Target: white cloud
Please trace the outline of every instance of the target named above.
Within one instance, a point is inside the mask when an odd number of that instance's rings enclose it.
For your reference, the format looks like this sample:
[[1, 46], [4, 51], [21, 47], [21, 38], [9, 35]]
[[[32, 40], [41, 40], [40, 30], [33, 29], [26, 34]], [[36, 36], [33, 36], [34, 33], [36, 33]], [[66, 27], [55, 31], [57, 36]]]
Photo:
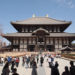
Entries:
[[74, 5], [73, 0], [56, 0], [57, 2], [66, 6], [70, 8], [74, 8], [75, 7], [75, 3]]

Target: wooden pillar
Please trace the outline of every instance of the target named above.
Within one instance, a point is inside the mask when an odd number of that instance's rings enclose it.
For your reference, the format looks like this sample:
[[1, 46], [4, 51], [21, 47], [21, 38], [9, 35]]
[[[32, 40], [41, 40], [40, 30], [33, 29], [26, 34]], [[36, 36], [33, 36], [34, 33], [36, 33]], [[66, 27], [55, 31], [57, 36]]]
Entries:
[[20, 38], [18, 38], [18, 42], [19, 46], [18, 51], [20, 51]]
[[71, 38], [69, 38], [69, 45], [71, 48], [71, 42], [72, 42]]
[[28, 39], [24, 38], [24, 51], [27, 51], [27, 40]]
[[55, 38], [55, 51], [58, 51], [59, 48], [58, 43], [58, 38]]
[[63, 39], [59, 38], [59, 49], [63, 48], [62, 47], [62, 40]]
[[53, 38], [50, 38], [50, 44], [53, 45]]
[[24, 32], [24, 27], [22, 27], [22, 32]]
[[57, 32], [60, 32], [60, 27], [58, 27], [57, 30]]
[[56, 27], [54, 27], [54, 32], [56, 32]]
[[28, 44], [29, 46], [29, 38], [27, 38], [27, 51], [29, 51]]
[[51, 26], [49, 32], [52, 32], [52, 28]]

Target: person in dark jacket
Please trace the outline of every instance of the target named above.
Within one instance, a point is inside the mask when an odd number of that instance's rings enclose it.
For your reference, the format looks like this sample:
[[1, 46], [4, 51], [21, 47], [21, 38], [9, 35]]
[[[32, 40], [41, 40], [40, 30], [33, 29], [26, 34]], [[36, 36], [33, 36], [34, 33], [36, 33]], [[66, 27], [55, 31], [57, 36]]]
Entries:
[[40, 62], [41, 66], [42, 66], [44, 59], [41, 55], [40, 60]]
[[33, 59], [32, 66], [32, 75], [37, 75], [37, 69], [36, 71], [37, 65], [35, 59]]
[[15, 67], [13, 70], [13, 74], [11, 75], [20, 75], [17, 73], [17, 69]]
[[14, 60], [12, 60], [11, 65], [11, 67], [12, 73], [15, 65], [15, 64]]
[[37, 64], [39, 60], [39, 56], [37, 54]]
[[59, 72], [58, 65], [59, 67], [58, 62], [55, 62], [55, 67], [54, 65], [50, 65], [51, 71], [51, 75], [60, 75]]
[[70, 61], [70, 65], [71, 65], [70, 69], [70, 73], [71, 75], [75, 75], [75, 69], [74, 62], [72, 61]]
[[68, 66], [65, 66], [65, 71], [61, 74], [64, 75], [70, 75], [70, 71], [68, 70]]
[[9, 67], [9, 63], [7, 62], [3, 68], [2, 73], [2, 75], [9, 75], [10, 72]]

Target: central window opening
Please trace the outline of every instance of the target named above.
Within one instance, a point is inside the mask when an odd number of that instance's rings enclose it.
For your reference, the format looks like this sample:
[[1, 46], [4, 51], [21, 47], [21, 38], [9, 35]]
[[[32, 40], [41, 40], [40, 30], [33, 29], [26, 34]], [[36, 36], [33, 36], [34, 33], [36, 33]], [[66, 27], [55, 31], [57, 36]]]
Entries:
[[43, 37], [39, 37], [38, 40], [38, 42], [44, 42], [44, 41]]

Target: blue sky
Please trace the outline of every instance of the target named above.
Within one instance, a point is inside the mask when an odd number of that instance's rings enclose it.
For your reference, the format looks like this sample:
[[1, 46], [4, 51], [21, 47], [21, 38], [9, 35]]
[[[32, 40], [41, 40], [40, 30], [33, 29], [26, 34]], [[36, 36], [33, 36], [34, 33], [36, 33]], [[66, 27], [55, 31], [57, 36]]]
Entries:
[[[72, 23], [66, 30], [66, 32], [75, 33], [75, 0], [0, 0], [0, 30], [4, 31], [2, 32], [6, 34], [7, 33], [11, 33], [16, 32], [16, 31], [10, 23], [10, 21], [22, 20], [26, 19], [31, 18], [34, 13], [36, 16], [42, 16], [44, 17], [47, 13], [49, 16], [49, 17], [60, 20], [72, 21]], [[3, 41], [6, 41], [4, 38]]]

